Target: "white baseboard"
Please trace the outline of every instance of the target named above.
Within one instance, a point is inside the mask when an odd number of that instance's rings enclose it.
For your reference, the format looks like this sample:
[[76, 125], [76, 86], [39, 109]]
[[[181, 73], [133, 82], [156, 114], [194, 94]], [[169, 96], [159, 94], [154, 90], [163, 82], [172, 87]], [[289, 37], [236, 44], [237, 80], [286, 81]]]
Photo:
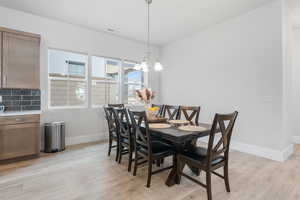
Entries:
[[[241, 152], [250, 154], [281, 162], [283, 162], [289, 158], [289, 156], [291, 156], [293, 152], [293, 144], [290, 145], [281, 151], [268, 148], [262, 147], [256, 145], [252, 145], [235, 141], [231, 141], [231, 149]], [[67, 146], [72, 145], [91, 142], [106, 140], [105, 134], [98, 133], [98, 134], [87, 135], [71, 137], [67, 137], [66, 140], [66, 144]], [[200, 141], [207, 143], [208, 141], [208, 137], [204, 138], [201, 138]], [[294, 136], [294, 141], [295, 141], [295, 137]], [[300, 141], [298, 140], [299, 144], [300, 142]], [[300, 138], [296, 138], [297, 139], [300, 139]]]
[[283, 150], [282, 153], [282, 160], [283, 158], [282, 162], [286, 161], [293, 153], [294, 151], [294, 144], [292, 144], [290, 145]]
[[300, 136], [294, 136], [293, 139], [293, 143], [296, 144], [300, 144]]
[[[293, 150], [293, 144], [290, 145], [286, 148], [281, 151], [263, 147], [248, 144], [235, 141], [231, 141], [231, 149], [241, 152], [250, 154], [269, 159], [276, 161], [283, 162], [288, 159], [291, 154], [292, 156]], [[208, 138], [203, 138], [199, 140], [206, 143], [208, 142]]]
[[66, 146], [72, 145], [85, 143], [99, 141], [107, 139], [105, 138], [105, 134], [99, 133], [98, 134], [88, 135], [77, 136], [71, 137], [66, 137]]

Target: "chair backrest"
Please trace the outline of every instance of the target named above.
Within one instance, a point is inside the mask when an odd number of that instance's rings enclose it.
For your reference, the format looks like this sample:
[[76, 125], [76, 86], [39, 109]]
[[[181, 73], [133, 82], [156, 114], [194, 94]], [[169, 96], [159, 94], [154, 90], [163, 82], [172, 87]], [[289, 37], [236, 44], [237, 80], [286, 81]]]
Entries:
[[178, 116], [179, 106], [167, 105], [164, 106], [163, 117], [169, 118], [167, 119], [171, 120], [178, 119]]
[[106, 105], [109, 107], [118, 108], [124, 108], [125, 106], [125, 105], [121, 103], [122, 104], [110, 104]]
[[185, 120], [190, 121], [191, 124], [194, 125], [198, 125], [199, 123], [199, 116], [201, 107], [199, 106], [179, 106], [178, 119], [181, 119], [182, 115], [183, 116]]
[[108, 107], [120, 108], [124, 108], [125, 107], [124, 104], [108, 104]]
[[112, 107], [104, 107], [105, 115], [105, 117], [107, 121], [108, 125], [109, 133], [112, 134], [112, 132], [117, 132], [117, 125], [116, 121], [117, 119], [115, 117], [114, 112], [114, 108]]
[[[226, 160], [228, 160], [228, 156], [231, 137], [232, 133], [238, 113], [236, 110], [234, 113], [228, 114], [215, 114], [215, 115], [212, 127], [209, 138], [208, 149], [207, 155], [208, 157], [208, 163], [211, 163], [212, 160], [217, 157], [221, 155], [224, 155]], [[220, 134], [220, 137], [217, 142], [215, 140], [218, 133]]]
[[135, 143], [136, 147], [140, 147], [144, 149], [149, 156], [152, 153], [151, 148], [151, 137], [149, 131], [149, 127], [147, 118], [146, 113], [145, 111], [132, 111], [128, 110], [132, 124], [133, 130], [132, 128], [133, 133], [135, 136]]
[[114, 109], [114, 116], [117, 121], [117, 125], [119, 133], [120, 136], [123, 137], [128, 138], [130, 143], [131, 141], [131, 137], [132, 135], [129, 117], [126, 108], [116, 108], [118, 109]]
[[164, 111], [164, 105], [160, 104], [152, 104], [151, 107], [158, 107], [159, 109], [158, 114], [157, 112], [157, 116], [162, 116]]

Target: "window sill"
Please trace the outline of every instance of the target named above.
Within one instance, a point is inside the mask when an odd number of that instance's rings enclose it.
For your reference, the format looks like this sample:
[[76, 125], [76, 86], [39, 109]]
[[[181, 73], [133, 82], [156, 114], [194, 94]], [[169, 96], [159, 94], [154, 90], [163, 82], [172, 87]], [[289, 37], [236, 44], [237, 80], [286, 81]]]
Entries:
[[85, 106], [65, 106], [61, 107], [48, 107], [48, 110], [61, 110], [68, 109], [66, 110], [73, 109], [86, 109], [89, 107]]
[[[137, 107], [145, 106], [145, 104], [138, 103], [136, 104], [124, 104], [126, 108], [127, 107], [132, 107], [139, 106]], [[91, 106], [92, 109], [103, 108], [105, 106], [107, 106], [107, 104], [102, 104], [104, 105], [95, 105]]]

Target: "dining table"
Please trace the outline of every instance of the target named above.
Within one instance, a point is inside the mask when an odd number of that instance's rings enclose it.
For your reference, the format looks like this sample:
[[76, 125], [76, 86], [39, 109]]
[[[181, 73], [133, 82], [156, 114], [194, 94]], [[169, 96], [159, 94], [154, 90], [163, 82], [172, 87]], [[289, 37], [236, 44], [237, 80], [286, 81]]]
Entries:
[[[173, 160], [173, 167], [171, 170], [165, 183], [168, 186], [172, 186], [179, 183], [179, 176], [177, 173], [177, 158], [176, 154], [180, 153], [182, 151], [190, 146], [196, 145], [196, 142], [198, 138], [204, 137], [209, 135], [212, 126], [211, 124], [203, 123], [199, 123], [198, 126], [200, 126], [204, 128], [203, 130], [199, 131], [190, 131], [182, 130], [175, 126], [172, 126], [168, 128], [149, 128], [149, 131], [152, 136], [156, 138], [160, 138], [173, 144], [173, 147], [176, 153]], [[199, 175], [200, 171], [190, 166], [187, 166], [197, 175]], [[181, 171], [184, 167], [183, 165]]]

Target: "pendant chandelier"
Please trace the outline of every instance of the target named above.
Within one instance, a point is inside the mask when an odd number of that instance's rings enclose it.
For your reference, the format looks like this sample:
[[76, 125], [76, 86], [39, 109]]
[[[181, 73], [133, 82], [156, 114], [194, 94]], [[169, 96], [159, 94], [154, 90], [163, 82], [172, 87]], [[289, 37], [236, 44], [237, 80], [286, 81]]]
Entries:
[[[146, 50], [147, 48], [146, 54], [142, 62], [136, 65], [135, 65], [134, 69], [137, 70], [144, 70], [142, 71], [147, 72], [149, 71], [150, 59], [151, 52], [150, 49], [150, 5], [152, 2], [152, 0], [145, 0], [147, 4], [147, 25], [148, 23], [147, 30], [147, 43]], [[154, 70], [156, 71], [160, 71], [164, 68], [163, 67], [160, 62], [156, 61], [154, 65]]]

